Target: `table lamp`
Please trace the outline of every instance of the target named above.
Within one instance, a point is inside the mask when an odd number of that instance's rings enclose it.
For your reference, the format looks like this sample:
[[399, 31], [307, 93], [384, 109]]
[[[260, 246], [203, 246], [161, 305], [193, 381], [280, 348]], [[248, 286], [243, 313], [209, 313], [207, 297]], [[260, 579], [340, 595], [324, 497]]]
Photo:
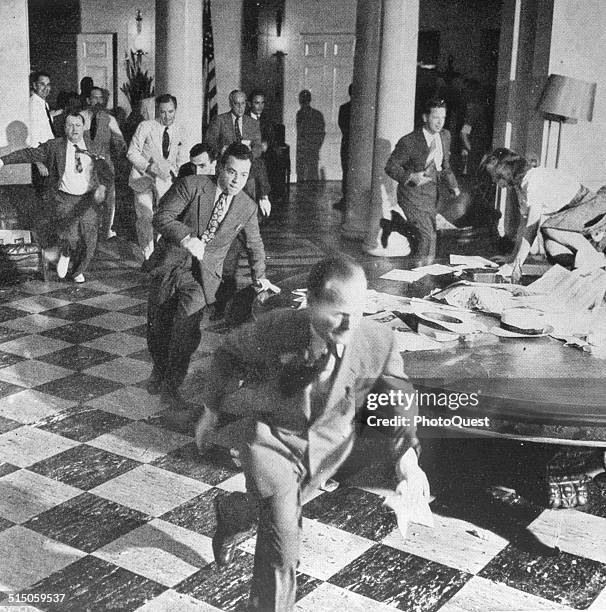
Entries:
[[562, 123], [577, 123], [578, 120], [591, 121], [593, 112], [596, 87], [596, 83], [556, 74], [550, 74], [540, 98], [537, 109], [545, 114], [549, 121], [547, 141], [547, 161], [550, 144], [552, 122], [558, 122], [557, 144], [555, 165], [557, 169], [559, 161]]

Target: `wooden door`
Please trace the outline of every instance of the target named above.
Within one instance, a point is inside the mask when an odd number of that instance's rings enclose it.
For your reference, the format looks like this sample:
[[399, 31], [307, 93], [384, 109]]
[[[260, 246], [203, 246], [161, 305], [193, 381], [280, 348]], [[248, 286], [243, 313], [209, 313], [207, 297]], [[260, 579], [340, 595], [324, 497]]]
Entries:
[[93, 79], [94, 85], [109, 90], [108, 108], [112, 108], [117, 105], [116, 37], [116, 33], [84, 33], [78, 35], [77, 55], [78, 63], [78, 83], [85, 76], [89, 76]]
[[320, 151], [319, 170], [320, 177], [329, 180], [341, 180], [340, 150], [341, 134], [338, 125], [338, 113], [340, 105], [348, 101], [348, 88], [352, 80], [355, 35], [346, 33], [302, 34], [303, 56], [302, 74], [300, 80], [303, 89], [310, 89], [312, 96], [311, 106], [321, 112], [324, 118], [326, 134]]

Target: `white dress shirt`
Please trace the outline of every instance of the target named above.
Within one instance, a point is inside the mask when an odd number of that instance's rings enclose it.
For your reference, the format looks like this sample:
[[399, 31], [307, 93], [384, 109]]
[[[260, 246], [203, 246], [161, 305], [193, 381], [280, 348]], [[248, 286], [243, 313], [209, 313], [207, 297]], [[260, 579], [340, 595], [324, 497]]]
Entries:
[[[433, 155], [433, 159], [438, 172], [442, 170], [443, 154], [442, 142], [441, 138], [440, 133], [433, 134], [424, 128], [423, 129], [423, 133], [428, 146], [431, 147], [432, 141], [435, 141], [435, 151]], [[431, 161], [428, 156], [427, 164], [428, 166]]]
[[52, 131], [47, 114], [48, 105], [44, 99], [34, 93], [30, 97], [29, 106], [30, 116], [29, 135], [27, 140], [27, 144], [32, 147], [37, 147], [41, 144], [55, 137]]
[[[66, 147], [66, 160], [65, 169], [59, 186], [59, 190], [73, 195], [82, 195], [90, 191], [92, 182], [93, 166], [93, 162], [90, 156], [84, 153], [76, 154], [76, 146], [80, 149], [87, 149], [83, 140], [75, 144], [68, 140]], [[77, 156], [79, 157], [82, 168], [81, 172], [77, 172]]]

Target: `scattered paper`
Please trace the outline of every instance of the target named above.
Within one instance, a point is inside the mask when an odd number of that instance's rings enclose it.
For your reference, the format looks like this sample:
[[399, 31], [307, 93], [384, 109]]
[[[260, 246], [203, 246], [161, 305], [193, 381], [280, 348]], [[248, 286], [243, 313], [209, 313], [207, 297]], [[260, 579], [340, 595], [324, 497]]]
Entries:
[[399, 530], [403, 538], [406, 539], [409, 522], [412, 522], [430, 527], [434, 527], [434, 522], [432, 513], [427, 500], [410, 500], [405, 485], [407, 485], [406, 481], [402, 481], [398, 486], [398, 491], [392, 495], [386, 497], [383, 504], [392, 509], [395, 513]]
[[380, 278], [382, 279], [399, 281], [406, 282], [415, 282], [421, 278], [426, 274], [417, 270], [412, 270], [394, 269], [384, 274]]
[[441, 275], [459, 272], [465, 269], [465, 266], [452, 266], [441, 264], [433, 264], [414, 268], [414, 271], [418, 272], [422, 272], [423, 275]]
[[486, 267], [497, 268], [498, 264], [481, 256], [468, 256], [464, 255], [450, 254], [449, 259], [451, 265], [459, 265], [464, 266], [465, 269], [482, 268]]
[[378, 292], [374, 290], [368, 290], [366, 296], [366, 301], [364, 307], [364, 313], [370, 314], [385, 311], [408, 311], [410, 300], [407, 298], [386, 293]]
[[407, 352], [430, 350], [435, 350], [442, 349], [441, 343], [427, 336], [411, 331], [404, 331], [396, 330], [395, 334], [398, 350], [401, 352], [409, 351]]

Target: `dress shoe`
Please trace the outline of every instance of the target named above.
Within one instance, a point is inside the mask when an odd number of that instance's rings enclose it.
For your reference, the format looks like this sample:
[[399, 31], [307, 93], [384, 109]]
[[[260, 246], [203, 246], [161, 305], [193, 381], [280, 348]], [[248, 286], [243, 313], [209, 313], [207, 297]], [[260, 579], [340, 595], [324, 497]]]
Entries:
[[85, 278], [83, 274], [79, 274], [73, 277], [73, 281], [76, 283], [80, 284], [85, 282]]
[[217, 528], [212, 539], [212, 545], [215, 562], [220, 566], [228, 566], [233, 560], [237, 546], [253, 535], [253, 526], [249, 522], [247, 525], [235, 526], [225, 517], [225, 512], [222, 508], [222, 503], [228, 502], [231, 497], [231, 495], [226, 498], [215, 498], [214, 503], [217, 522]]
[[66, 277], [68, 270], [70, 259], [69, 255], [61, 254], [56, 268], [58, 277], [62, 279]]
[[117, 237], [117, 233], [112, 229], [109, 229], [106, 236], [107, 240], [113, 239], [113, 238]]
[[156, 395], [160, 394], [162, 387], [163, 382], [161, 378], [156, 378], [152, 376], [147, 382], [146, 387], [147, 392], [151, 395]]

